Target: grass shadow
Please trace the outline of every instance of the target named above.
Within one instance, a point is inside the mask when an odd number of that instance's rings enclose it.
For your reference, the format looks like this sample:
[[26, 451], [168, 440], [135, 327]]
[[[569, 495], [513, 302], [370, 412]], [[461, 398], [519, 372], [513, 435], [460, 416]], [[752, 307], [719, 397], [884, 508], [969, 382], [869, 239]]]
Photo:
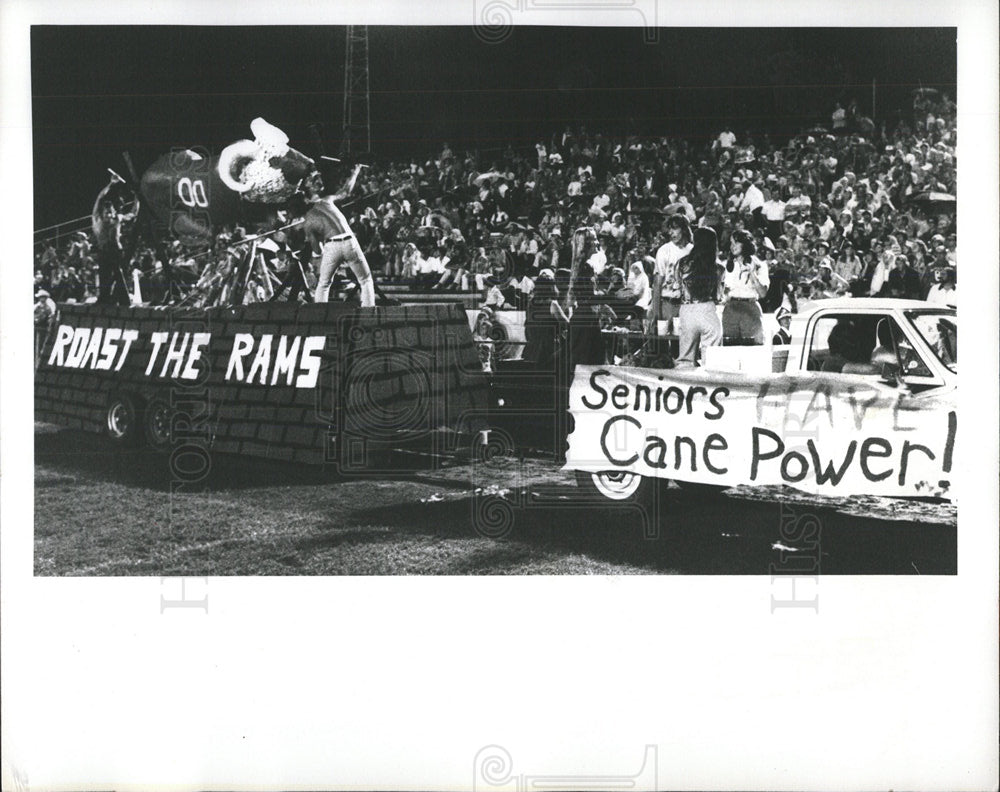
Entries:
[[743, 499], [729, 495], [698, 497], [675, 490], [660, 502], [660, 516], [647, 515], [658, 530], [652, 536], [642, 521], [644, 516], [633, 509], [609, 508], [579, 502], [580, 494], [576, 486], [547, 485], [545, 500], [513, 496], [499, 509], [507, 513], [509, 525], [505, 526], [503, 514], [487, 527], [478, 522], [482, 504], [472, 498], [434, 503], [404, 503], [354, 511], [351, 518], [389, 527], [400, 534], [424, 534], [440, 538], [494, 538], [498, 545], [519, 543], [535, 548], [582, 554], [598, 560], [662, 574], [755, 575], [788, 574], [957, 574], [957, 535], [954, 527], [846, 515], [833, 508], [811, 508], [807, 517], [817, 530], [796, 535], [788, 529], [789, 513], [780, 502]]
[[[68, 486], [80, 479], [115, 483], [157, 491], [169, 491], [178, 477], [171, 469], [170, 453], [158, 453], [146, 448], [119, 448], [102, 435], [67, 429], [54, 431], [36, 431], [34, 445], [35, 463], [46, 468], [42, 475], [36, 477], [35, 487]], [[381, 469], [343, 472], [335, 465], [314, 465], [215, 452], [209, 447], [207, 451], [210, 462], [206, 475], [197, 481], [185, 482], [185, 491], [192, 492], [243, 490], [279, 486], [312, 486], [343, 481], [360, 481], [369, 478], [421, 481], [421, 474], [452, 465], [451, 459], [433, 459], [427, 453], [394, 454]], [[468, 480], [434, 477], [433, 484], [440, 487], [469, 488]]]

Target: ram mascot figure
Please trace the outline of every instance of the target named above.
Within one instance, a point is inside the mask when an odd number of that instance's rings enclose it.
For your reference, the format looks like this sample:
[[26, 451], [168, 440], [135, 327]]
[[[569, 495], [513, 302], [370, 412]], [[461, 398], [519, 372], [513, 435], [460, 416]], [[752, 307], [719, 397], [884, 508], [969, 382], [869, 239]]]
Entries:
[[312, 187], [322, 189], [322, 180], [314, 160], [289, 146], [286, 133], [258, 117], [250, 125], [254, 138], [235, 141], [215, 157], [204, 150], [178, 149], [159, 157], [138, 179], [138, 188], [112, 171], [112, 179], [99, 194], [92, 210], [92, 226], [97, 245], [100, 273], [100, 302], [126, 305], [131, 301], [127, 267], [140, 241], [154, 248], [167, 270], [166, 277], [170, 282], [168, 245], [179, 241], [184, 247], [208, 246], [223, 227], [240, 225], [248, 229], [272, 228], [279, 211], [298, 201], [293, 213], [302, 212], [301, 187], [308, 181]]

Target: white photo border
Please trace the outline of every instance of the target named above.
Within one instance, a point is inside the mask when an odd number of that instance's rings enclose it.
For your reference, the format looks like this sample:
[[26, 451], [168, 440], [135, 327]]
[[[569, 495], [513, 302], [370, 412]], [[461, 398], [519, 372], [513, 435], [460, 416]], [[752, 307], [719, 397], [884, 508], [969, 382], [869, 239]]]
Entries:
[[[5, 216], [0, 319], [0, 475], [3, 683], [3, 784], [6, 789], [296, 789], [319, 788], [424, 789], [510, 788], [547, 776], [575, 776], [579, 783], [628, 776], [650, 789], [649, 775], [638, 776], [648, 744], [656, 747], [654, 786], [681, 789], [996, 789], [998, 701], [998, 353], [998, 15], [993, 2], [797, 3], [734, 2], [654, 3], [662, 26], [885, 26], [958, 28], [958, 254], [983, 272], [978, 288], [963, 288], [964, 338], [972, 351], [962, 373], [961, 413], [969, 419], [959, 476], [958, 575], [934, 577], [824, 577], [822, 611], [771, 615], [769, 577], [515, 578], [211, 578], [211, 614], [206, 618], [163, 618], [159, 604], [172, 583], [155, 578], [65, 579], [33, 577], [33, 548], [32, 363], [29, 300], [32, 219], [29, 31], [32, 24], [472, 24], [475, 0], [430, 6], [399, 0], [369, 4], [242, 1], [220, 4], [2, 0], [0, 7], [3, 81], [0, 160]], [[614, 9], [566, 18], [565, 9], [533, 10], [531, 24], [637, 24]], [[491, 745], [499, 758], [484, 776], [476, 762]]]

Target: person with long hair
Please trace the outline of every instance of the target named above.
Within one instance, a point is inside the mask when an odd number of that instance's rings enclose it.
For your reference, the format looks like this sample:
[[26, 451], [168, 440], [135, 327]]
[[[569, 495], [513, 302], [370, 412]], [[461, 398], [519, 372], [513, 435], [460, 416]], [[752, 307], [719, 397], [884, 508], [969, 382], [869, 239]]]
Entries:
[[679, 354], [676, 364], [677, 368], [693, 367], [703, 360], [705, 347], [720, 345], [723, 336], [722, 327], [716, 308], [720, 281], [720, 268], [717, 262], [717, 239], [715, 231], [708, 226], [694, 229], [692, 250], [677, 263], [677, 286], [682, 298], [679, 313], [680, 330], [679, 335]]
[[591, 228], [581, 227], [575, 232], [573, 240], [573, 264], [563, 312], [568, 318], [567, 334], [568, 370], [571, 374], [577, 364], [590, 365], [605, 363], [605, 352], [600, 323], [601, 305], [607, 300], [596, 293], [593, 268], [588, 260], [598, 245], [596, 235]]
[[556, 340], [560, 333], [562, 325], [568, 322], [558, 303], [559, 296], [551, 270], [542, 270], [535, 282], [535, 287], [527, 307], [524, 327], [526, 344], [521, 359], [533, 362], [536, 367], [551, 369], [556, 350]]
[[762, 316], [759, 300], [767, 294], [770, 282], [767, 264], [754, 256], [755, 249], [751, 235], [742, 229], [733, 233], [730, 243], [730, 254], [725, 267], [724, 280], [725, 306], [722, 317], [722, 327], [724, 336], [728, 343], [759, 345], [764, 343]]
[[683, 214], [673, 214], [666, 221], [668, 241], [657, 250], [652, 289], [652, 308], [650, 312], [651, 334], [656, 334], [656, 320], [666, 320], [666, 334], [673, 333], [673, 320], [678, 314], [680, 303], [680, 296], [676, 289], [676, 267], [679, 260], [690, 252], [692, 245], [692, 236], [689, 222]]

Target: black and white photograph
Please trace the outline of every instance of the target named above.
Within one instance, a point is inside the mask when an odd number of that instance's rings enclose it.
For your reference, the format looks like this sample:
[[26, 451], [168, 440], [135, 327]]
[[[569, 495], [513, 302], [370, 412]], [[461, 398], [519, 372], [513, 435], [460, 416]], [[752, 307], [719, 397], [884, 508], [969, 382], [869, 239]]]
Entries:
[[[21, 203], [4, 263], [4, 539], [17, 530], [16, 562], [5, 545], [5, 622], [40, 642], [12, 662], [56, 709], [35, 709], [25, 688], [5, 715], [4, 788], [473, 788], [839, 788], [996, 789], [997, 397], [996, 82], [996, 40], [976, 27], [998, 16], [986, 3], [930, 4], [927, 16], [890, 10], [779, 14], [717, 2], [710, 18], [679, 12], [661, 1], [553, 3], [473, 1], [421, 17], [412, 8], [289, 10], [227, 3], [204, 17], [182, 4], [138, 15], [2, 7], [23, 62], [4, 82], [5, 125], [5, 203]], [[115, 731], [162, 708], [179, 732], [152, 731], [184, 753], [173, 762], [137, 733], [73, 759], [73, 726], [105, 700]], [[181, 675], [136, 702], [144, 663]], [[495, 708], [505, 699], [532, 721], [554, 711], [562, 740]], [[184, 703], [219, 699], [183, 737]], [[927, 751], [960, 723], [965, 740], [942, 759]], [[798, 715], [818, 720], [831, 755], [795, 727]], [[59, 758], [37, 741], [62, 706], [74, 713], [53, 730]], [[614, 699], [627, 719], [648, 694], [654, 709], [615, 732]], [[237, 690], [253, 678], [264, 684], [259, 712]], [[11, 579], [36, 610], [11, 612]], [[27, 329], [27, 256], [32, 258], [33, 317]], [[397, 756], [387, 746], [415, 730], [424, 733]], [[958, 315], [965, 318], [960, 397]], [[370, 704], [334, 681], [372, 690]], [[754, 706], [775, 740], [755, 733]], [[104, 686], [77, 686], [96, 667]]]
[[[955, 574], [958, 399], [955, 28], [662, 30], [533, 26], [495, 33], [475, 27], [331, 27], [38, 27], [31, 34], [35, 244], [35, 572], [40, 575], [621, 574]], [[149, 68], [121, 69], [143, 56]]]

